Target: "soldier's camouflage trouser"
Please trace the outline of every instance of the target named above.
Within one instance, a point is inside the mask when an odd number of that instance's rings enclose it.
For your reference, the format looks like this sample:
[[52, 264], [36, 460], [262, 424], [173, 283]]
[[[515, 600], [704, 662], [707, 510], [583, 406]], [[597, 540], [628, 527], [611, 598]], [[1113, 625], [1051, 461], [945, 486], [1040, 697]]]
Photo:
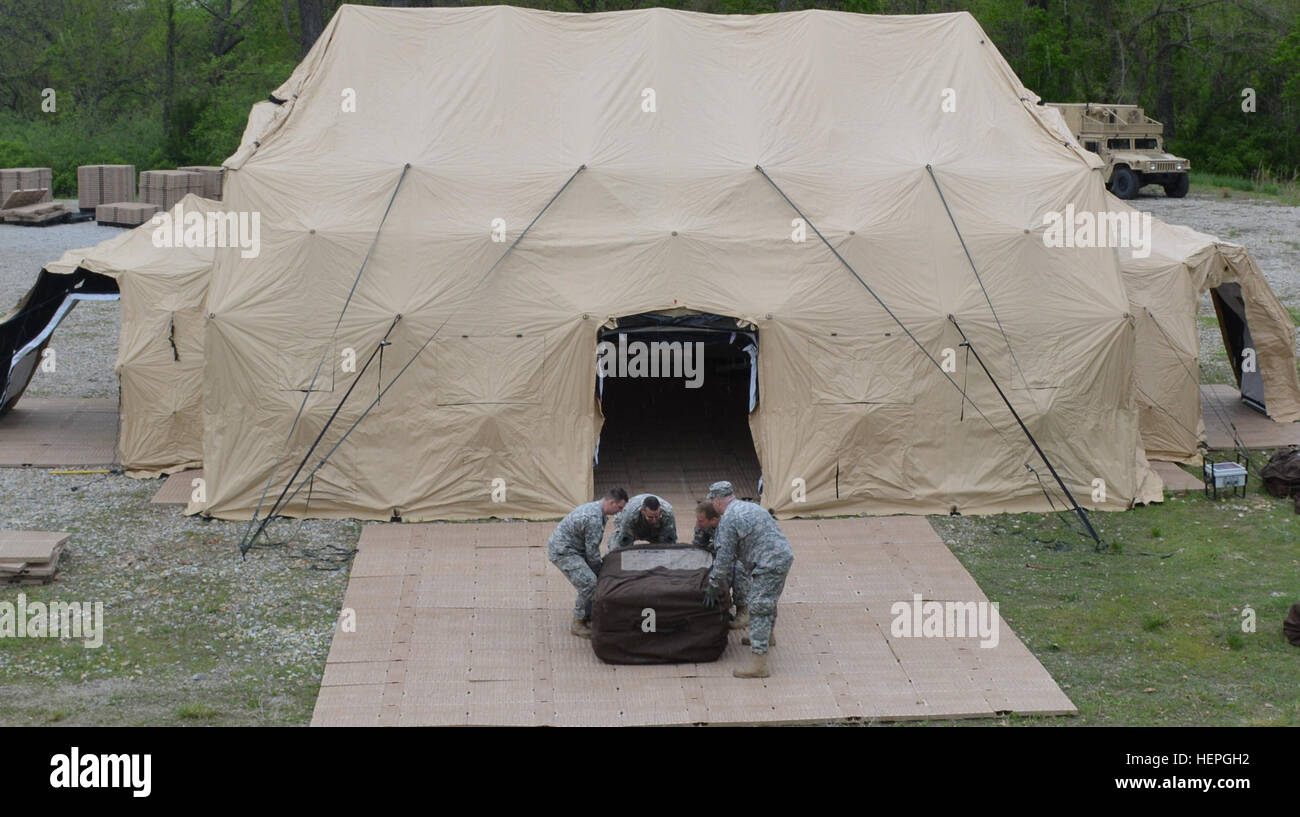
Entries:
[[588, 564], [583, 556], [570, 552], [564, 552], [550, 560], [566, 577], [578, 592], [574, 607], [573, 615], [584, 620], [590, 619], [592, 601], [596, 588], [597, 578], [595, 570]]
[[777, 602], [783, 590], [793, 558], [783, 563], [768, 567], [755, 567], [750, 574], [747, 598], [750, 615], [750, 643], [752, 651], [757, 654], [764, 654], [768, 651], [772, 630], [777, 613]]
[[750, 574], [749, 568], [738, 559], [734, 565], [731, 585], [733, 602], [738, 608], [748, 605]]

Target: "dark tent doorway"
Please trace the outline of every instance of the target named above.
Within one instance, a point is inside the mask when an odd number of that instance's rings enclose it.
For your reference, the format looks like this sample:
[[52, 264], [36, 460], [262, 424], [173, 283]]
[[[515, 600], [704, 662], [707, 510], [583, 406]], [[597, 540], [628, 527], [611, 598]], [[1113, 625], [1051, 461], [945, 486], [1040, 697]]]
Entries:
[[1247, 321], [1245, 303], [1239, 283], [1227, 283], [1211, 290], [1212, 301], [1218, 318], [1229, 361], [1234, 373], [1244, 403], [1262, 413], [1266, 413], [1263, 384]]
[[616, 328], [602, 330], [599, 336], [597, 394], [606, 417], [598, 445], [594, 475], [598, 494], [620, 485], [632, 494], [650, 492], [667, 499], [677, 510], [679, 539], [688, 541], [694, 524], [693, 504], [705, 495], [710, 482], [731, 480], [739, 497], [758, 497], [760, 469], [747, 418], [758, 399], [757, 366], [758, 342], [756, 329], [739, 327], [735, 318], [699, 313], [651, 313], [619, 318]]
[[118, 285], [115, 279], [79, 268], [72, 274], [53, 274], [42, 270], [32, 288], [9, 314], [0, 316], [0, 417], [4, 416], [18, 401], [26, 389], [42, 359], [53, 332], [68, 313], [81, 301], [118, 300]]

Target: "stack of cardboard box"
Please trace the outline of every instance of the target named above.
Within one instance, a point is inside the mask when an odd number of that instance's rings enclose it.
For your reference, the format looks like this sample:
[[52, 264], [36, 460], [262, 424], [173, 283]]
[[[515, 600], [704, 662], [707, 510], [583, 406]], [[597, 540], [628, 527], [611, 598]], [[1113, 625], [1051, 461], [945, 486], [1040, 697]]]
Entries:
[[79, 206], [82, 211], [93, 210], [101, 204], [120, 202], [133, 202], [136, 198], [136, 171], [134, 165], [87, 165], [78, 167], [78, 192]]
[[213, 200], [221, 200], [224, 174], [224, 167], [216, 166], [185, 166], [177, 169], [181, 171], [200, 173], [204, 178], [202, 197]]
[[145, 202], [118, 202], [98, 205], [95, 209], [95, 219], [98, 224], [105, 226], [134, 227], [144, 223], [160, 210], [158, 205]]
[[8, 168], [0, 170], [0, 202], [7, 200], [12, 193], [18, 190], [30, 190], [41, 189], [45, 191], [41, 199], [42, 202], [52, 201], [52, 168]]
[[21, 531], [0, 531], [0, 584], [19, 584], [26, 585], [47, 583], [54, 578], [65, 543], [71, 535], [63, 532]]
[[203, 197], [204, 187], [204, 177], [201, 173], [179, 170], [151, 170], [140, 173], [140, 201], [156, 205], [163, 210], [169, 210], [190, 192]]
[[66, 221], [71, 213], [62, 204], [48, 200], [48, 190], [43, 188], [28, 190], [20, 189], [12, 192], [0, 204], [0, 222], [37, 226], [45, 226]]

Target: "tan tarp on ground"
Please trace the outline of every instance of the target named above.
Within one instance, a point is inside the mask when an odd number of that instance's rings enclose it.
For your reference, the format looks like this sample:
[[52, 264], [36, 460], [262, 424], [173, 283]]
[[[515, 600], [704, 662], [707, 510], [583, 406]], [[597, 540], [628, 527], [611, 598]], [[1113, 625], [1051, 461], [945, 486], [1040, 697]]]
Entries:
[[[750, 420], [771, 506], [780, 514], [996, 511], [1049, 507], [1028, 462], [1051, 480], [986, 379], [962, 360], [955, 376], [990, 422], [979, 416], [818, 240], [791, 241], [793, 210], [753, 166], [762, 165], [936, 358], [961, 340], [946, 316], [955, 314], [1081, 501], [1115, 509], [1129, 505], [1146, 481], [1133, 388], [1135, 329], [1114, 251], [1045, 248], [1043, 214], [1066, 206], [1102, 210], [1110, 204], [1096, 173], [1043, 122], [1028, 93], [969, 14], [887, 18], [816, 11], [754, 17], [720, 17], [659, 10], [566, 16], [505, 7], [415, 10], [343, 7], [277, 98], [289, 101], [228, 164], [226, 205], [262, 213], [262, 253], [253, 260], [218, 251], [210, 297], [204, 401], [208, 514], [248, 516], [278, 461], [277, 489], [356, 376], [339, 366], [349, 348], [363, 361], [401, 313], [385, 353], [384, 381], [414, 354], [416, 361], [315, 476], [310, 515], [419, 519], [555, 515], [590, 497], [592, 452], [602, 420], [594, 394], [596, 328], [611, 317], [678, 307], [732, 316], [758, 325], [761, 404]], [[935, 169], [1018, 359], [1016, 368], [925, 168]], [[494, 219], [503, 219], [511, 242], [581, 164], [587, 166], [483, 284], [475, 285], [509, 245], [490, 240]], [[330, 447], [374, 399], [380, 384], [372, 366], [324, 439]], [[335, 337], [334, 325], [406, 163], [411, 165]], [[289, 428], [322, 353], [327, 361], [288, 447]], [[506, 480], [508, 502], [491, 502], [493, 479]], [[1095, 479], [1106, 481], [1105, 503], [1090, 500]], [[808, 486], [803, 504], [790, 496], [796, 478]], [[956, 112], [942, 111], [948, 88], [955, 90]]]
[[[91, 248], [66, 251], [58, 261], [46, 265], [47, 272], [65, 274], [80, 268], [115, 278], [121, 294], [121, 335], [115, 369], [122, 385], [119, 448], [120, 462], [131, 476], [154, 476], [202, 464], [202, 395], [204, 307], [214, 252], [210, 246], [180, 247], [154, 246], [154, 224], [148, 223], [110, 238]], [[206, 220], [206, 214], [220, 210], [220, 204], [189, 194], [170, 211], [173, 219], [189, 213], [198, 213]]]

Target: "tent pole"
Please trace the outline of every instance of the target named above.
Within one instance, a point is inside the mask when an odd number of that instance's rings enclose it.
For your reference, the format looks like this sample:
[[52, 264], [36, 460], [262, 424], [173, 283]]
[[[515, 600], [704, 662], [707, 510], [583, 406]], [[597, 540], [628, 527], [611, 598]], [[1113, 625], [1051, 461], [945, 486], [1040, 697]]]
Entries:
[[930, 176], [961, 245], [970, 266], [979, 284], [1009, 351], [1012, 360], [1024, 383], [1028, 385], [1025, 376], [993, 304], [975, 263], [948, 203], [931, 165], [927, 164], [926, 169]]
[[[302, 486], [310, 481], [373, 408], [379, 404], [383, 396], [396, 382], [432, 342], [452, 316], [448, 315], [422, 344], [386, 386], [381, 389], [377, 395], [348, 428], [339, 439], [285, 500], [283, 507], [287, 507], [301, 490]], [[541, 217], [587, 166], [583, 164], [571, 174], [565, 182], [534, 217], [520, 234], [485, 273], [480, 278], [471, 291], [476, 291], [491, 274], [521, 241]], [[262, 527], [271, 519], [269, 514]], [[241, 542], [241, 553], [244, 548]]]
[[[326, 359], [335, 339], [343, 318], [361, 279], [363, 273], [373, 253], [401, 186], [412, 165], [408, 162], [403, 167], [370, 245], [354, 279], [353, 283], [337, 318], [330, 344], [323, 349], [320, 359], [309, 383], [286, 438], [286, 447], [291, 440]], [[257, 521], [260, 511], [284, 457], [280, 456], [271, 472], [252, 516], [241, 539], [240, 546], [241, 555], [245, 555], [257, 534], [250, 538], [249, 532]], [[264, 532], [270, 514], [258, 529], [258, 533]]]
[[1097, 550], [1101, 550], [1103, 546], [1100, 538], [1091, 524], [1086, 513], [1075, 499], [1001, 388], [987, 368], [978, 352], [964, 333], [954, 316], [950, 314], [948, 318], [963, 338], [963, 346], [970, 350], [1025, 434], [1073, 506], [1091, 538], [1095, 541]]
[[836, 258], [894, 321], [948, 382], [960, 393], [964, 401], [970, 405], [1003, 440], [1007, 441], [1006, 437], [974, 402], [908, 328], [827, 239], [815, 225], [775, 182], [759, 164], [755, 168], [813, 231]]

